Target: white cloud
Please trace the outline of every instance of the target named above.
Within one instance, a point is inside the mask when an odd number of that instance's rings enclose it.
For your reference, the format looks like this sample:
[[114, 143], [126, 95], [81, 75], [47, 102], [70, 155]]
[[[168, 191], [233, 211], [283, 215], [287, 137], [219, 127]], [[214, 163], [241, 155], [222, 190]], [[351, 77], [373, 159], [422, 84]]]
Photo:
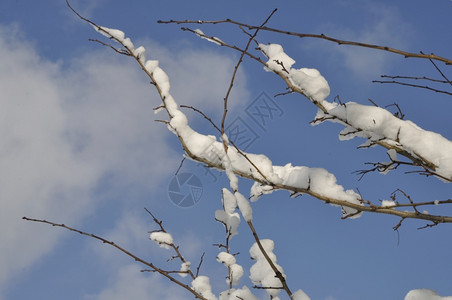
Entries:
[[100, 174], [85, 161], [79, 161], [71, 150], [70, 146], [63, 136], [66, 125], [66, 114], [61, 104], [61, 94], [56, 79], [59, 69], [59, 65], [41, 60], [29, 44], [16, 40], [16, 31], [0, 28], [0, 67], [1, 71], [0, 76], [0, 135], [1, 139], [0, 154], [0, 205], [0, 238], [2, 245], [0, 249], [0, 283], [4, 283], [14, 272], [28, 265], [50, 249], [57, 236], [40, 226], [33, 226], [21, 220], [21, 216], [40, 217], [51, 217], [73, 221], [75, 216], [79, 216], [89, 200], [87, 192]]
[[[47, 60], [39, 56], [30, 43], [20, 38], [16, 29], [9, 27], [0, 27], [0, 144], [0, 242], [0, 292], [20, 270], [30, 267], [53, 248], [62, 232], [45, 226], [20, 220], [22, 216], [41, 218], [72, 224], [80, 223], [84, 217], [94, 212], [100, 201], [93, 196], [93, 190], [99, 187], [100, 179], [109, 176], [117, 183], [111, 193], [132, 186], [149, 191], [160, 184], [172, 170], [168, 170], [169, 162], [182, 155], [170, 149], [165, 139], [171, 135], [164, 125], [155, 123], [152, 108], [160, 103], [157, 95], [136, 66], [129, 60], [102, 49], [61, 65]], [[182, 102], [200, 106], [207, 111], [215, 104], [208, 101], [214, 94], [223, 95], [230, 79], [222, 71], [232, 69], [234, 61], [212, 53], [179, 55], [176, 50], [173, 61], [168, 56], [168, 52], [159, 47], [163, 60], [172, 61], [169, 73], [178, 74], [172, 84], [175, 93], [186, 97]], [[237, 97], [247, 97], [245, 85], [240, 84], [236, 93]], [[205, 88], [192, 89], [195, 84]], [[156, 118], [166, 118], [164, 112]]]

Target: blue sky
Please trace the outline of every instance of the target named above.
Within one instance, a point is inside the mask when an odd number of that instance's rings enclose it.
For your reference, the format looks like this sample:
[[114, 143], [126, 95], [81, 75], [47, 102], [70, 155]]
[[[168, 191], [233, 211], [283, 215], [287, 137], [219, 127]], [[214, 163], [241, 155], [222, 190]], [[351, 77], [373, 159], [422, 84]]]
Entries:
[[[0, 299], [192, 299], [191, 295], [156, 275], [138, 272], [142, 267], [117, 251], [97, 242], [57, 228], [21, 221], [22, 216], [41, 218], [73, 226], [109, 238], [167, 270], [180, 267], [166, 261], [172, 254], [149, 241], [148, 232], [157, 228], [143, 208], [149, 208], [164, 224], [193, 266], [206, 251], [201, 274], [211, 276], [214, 292], [225, 290], [226, 269], [214, 260], [219, 250], [211, 244], [224, 242], [224, 230], [214, 219], [214, 211], [221, 208], [220, 189], [229, 185], [225, 176], [215, 171], [209, 173], [199, 164], [185, 160], [180, 172], [193, 174], [200, 179], [203, 194], [195, 206], [184, 208], [173, 205], [168, 196], [168, 186], [180, 164], [183, 152], [175, 136], [162, 124], [153, 121], [165, 116], [153, 114], [153, 108], [159, 104], [158, 95], [134, 62], [92, 42], [87, 38], [100, 38], [92, 28], [75, 17], [62, 0], [26, 1], [3, 0], [0, 4], [0, 135], [2, 139], [0, 154]], [[278, 3], [267, 1], [228, 2], [206, 1], [78, 1], [71, 2], [80, 13], [101, 25], [121, 29], [137, 44], [146, 46], [148, 58], [157, 59], [170, 76], [173, 95], [179, 103], [198, 107], [219, 123], [222, 103], [238, 54], [181, 31], [179, 25], [156, 24], [158, 19], [233, 19], [259, 25], [274, 8], [279, 8], [268, 26], [308, 33], [322, 33], [340, 38], [385, 45], [413, 52], [422, 51], [450, 57], [452, 42], [450, 37], [452, 2], [448, 0], [429, 1], [289, 1]], [[274, 239], [276, 245], [275, 252], [293, 290], [301, 288], [313, 299], [337, 300], [370, 299], [402, 299], [410, 289], [430, 288], [445, 296], [452, 295], [450, 248], [450, 224], [417, 231], [425, 222], [406, 220], [397, 234], [391, 228], [400, 221], [395, 217], [366, 214], [355, 220], [341, 220], [340, 210], [308, 196], [290, 198], [288, 192], [276, 192], [253, 203], [255, 227], [262, 238]], [[412, 169], [402, 168], [386, 175], [369, 174], [360, 181], [352, 172], [364, 168], [364, 162], [388, 160], [383, 149], [356, 150], [363, 140], [339, 141], [337, 136], [342, 126], [328, 123], [313, 127], [308, 124], [315, 116], [316, 108], [305, 99], [296, 95], [272, 98], [286, 88], [281, 80], [252, 61], [244, 61], [230, 100], [229, 124], [239, 121], [247, 125], [254, 138], [246, 150], [253, 153], [264, 153], [275, 163], [322, 167], [333, 173], [346, 189], [358, 189], [365, 197], [375, 202], [385, 199], [398, 187], [418, 201], [450, 199], [451, 186], [438, 180], [404, 172]], [[397, 102], [408, 119], [451, 140], [452, 128], [449, 117], [452, 105], [451, 97], [420, 89], [371, 83], [382, 74], [440, 77], [430, 62], [376, 51], [335, 45], [325, 41], [301, 39], [262, 32], [257, 37], [261, 43], [280, 43], [297, 62], [296, 66], [317, 68], [328, 81], [331, 88], [330, 100], [339, 94], [341, 100], [368, 104], [369, 97], [381, 106]], [[241, 224], [238, 235], [231, 240], [231, 247], [246, 270], [251, 266], [248, 251], [253, 242], [247, 224]], [[278, 106], [278, 113], [260, 127], [247, 113], [262, 96]], [[247, 39], [239, 29], [229, 25], [201, 26], [204, 32], [243, 46]], [[204, 133], [214, 134], [208, 123], [196, 114], [188, 113], [193, 127]], [[242, 179], [239, 189], [246, 195], [252, 183]], [[451, 208], [432, 209], [431, 213], [452, 214]], [[449, 67], [438, 64], [447, 76], [452, 77]], [[241, 284], [251, 285], [245, 275]]]

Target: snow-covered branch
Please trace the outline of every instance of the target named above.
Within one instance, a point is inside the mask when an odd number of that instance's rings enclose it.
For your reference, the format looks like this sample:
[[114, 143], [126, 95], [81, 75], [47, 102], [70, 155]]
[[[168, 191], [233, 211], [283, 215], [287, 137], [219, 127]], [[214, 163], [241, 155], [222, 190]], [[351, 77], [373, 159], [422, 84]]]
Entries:
[[[368, 138], [368, 143], [383, 145], [411, 158], [426, 168], [435, 168], [437, 174], [448, 181], [452, 176], [452, 143], [438, 134], [423, 130], [411, 122], [398, 119], [384, 109], [350, 102], [341, 105], [323, 100], [329, 93], [328, 83], [317, 70], [304, 68], [298, 69], [291, 68], [295, 61], [286, 54], [280, 45], [261, 45], [261, 50], [269, 57], [268, 62], [264, 62], [251, 54], [247, 55], [263, 62], [267, 69], [279, 75], [293, 91], [304, 95], [319, 107], [316, 123], [326, 120], [342, 123], [347, 126], [342, 132], [343, 137], [350, 138], [357, 136]], [[344, 217], [357, 218], [360, 212], [371, 212], [395, 215], [405, 219], [410, 218], [427, 220], [436, 223], [452, 223], [452, 217], [417, 213], [413, 211], [401, 211], [376, 205], [368, 206], [362, 196], [352, 190], [346, 190], [338, 184], [335, 176], [322, 168], [311, 168], [304, 166], [293, 166], [289, 163], [283, 166], [274, 166], [269, 158], [261, 154], [246, 153], [231, 147], [227, 154], [233, 172], [239, 176], [250, 179], [255, 182], [251, 194], [252, 201], [256, 200], [263, 194], [278, 190], [286, 190], [294, 194], [308, 194], [327, 203], [342, 207]], [[177, 135], [188, 157], [216, 169], [225, 170], [223, 143], [211, 135], [205, 135], [192, 130], [187, 119], [170, 93], [170, 80], [166, 73], [161, 69], [157, 60], [146, 60], [144, 47], [135, 48], [131, 40], [121, 31], [100, 26], [83, 18], [98, 31], [121, 45], [130, 57], [134, 58], [155, 86], [162, 100], [163, 105], [170, 119], [167, 128]], [[218, 39], [218, 43], [234, 48]], [[434, 146], [440, 144], [444, 147], [430, 147], [431, 142]]]
[[[401, 120], [385, 109], [377, 107], [350, 102], [338, 104], [324, 100], [331, 93], [328, 83], [318, 70], [305, 68], [295, 69], [291, 67], [296, 61], [285, 53], [281, 45], [275, 44], [264, 45], [260, 43], [260, 49], [267, 57], [269, 61], [264, 61], [258, 57], [244, 50], [218, 39], [218, 44], [246, 54], [249, 57], [262, 64], [267, 71], [272, 71], [283, 79], [291, 92], [299, 93], [307, 98], [319, 108], [318, 112], [312, 124], [316, 125], [326, 121], [339, 123], [345, 126], [344, 130], [340, 132], [339, 137], [342, 141], [357, 137], [361, 137], [368, 140], [361, 146], [368, 147], [379, 145], [389, 150], [393, 149], [399, 154], [411, 160], [413, 166], [421, 167], [424, 172], [420, 174], [432, 175], [446, 182], [452, 182], [452, 142], [436, 133], [422, 129], [411, 121]], [[197, 35], [207, 39], [215, 38], [198, 32]], [[195, 31], [188, 28], [181, 29], [196, 33]]]

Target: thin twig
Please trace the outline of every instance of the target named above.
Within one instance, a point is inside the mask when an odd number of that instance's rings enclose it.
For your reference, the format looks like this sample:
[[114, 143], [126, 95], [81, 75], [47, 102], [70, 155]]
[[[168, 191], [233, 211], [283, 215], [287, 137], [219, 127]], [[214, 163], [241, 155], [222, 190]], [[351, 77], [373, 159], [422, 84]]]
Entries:
[[175, 176], [177, 176], [180, 170], [181, 169], [186, 158], [187, 157], [183, 157], [183, 159], [182, 159], [180, 164], [178, 168], [175, 173]]
[[[224, 106], [223, 115], [221, 123], [221, 132], [222, 136], [225, 132], [224, 133], [225, 127], [225, 122], [228, 109], [228, 101], [230, 93], [232, 90], [238, 69], [243, 60], [244, 57], [249, 48], [251, 43], [257, 35], [261, 27], [265, 25], [277, 10], [278, 9], [274, 9], [260, 27], [256, 29], [253, 35], [249, 37], [249, 39], [237, 63], [234, 68], [233, 74], [225, 97], [224, 98]], [[226, 154], [227, 152], [227, 146], [225, 141], [223, 141], [223, 142]]]
[[111, 49], [120, 54], [128, 56], [131, 56], [130, 53], [129, 53], [123, 49], [119, 49], [115, 47], [110, 44], [106, 43], [96, 39], [88, 39], [88, 41], [95, 42], [107, 47], [111, 48]]
[[196, 273], [195, 276], [198, 277], [201, 266], [202, 265], [205, 254], [205, 252], [203, 252], [203, 254], [201, 256], [200, 261], [196, 269]]
[[200, 114], [208, 121], [209, 121], [214, 128], [220, 133], [221, 133], [221, 129], [212, 121], [212, 119], [205, 114], [200, 110], [192, 106], [184, 105], [180, 105], [181, 108], [186, 108], [191, 109]]
[[390, 75], [380, 75], [381, 78], [400, 79], [420, 80], [424, 80], [429, 81], [440, 83], [449, 83], [448, 81], [431, 78], [424, 76], [420, 77], [412, 76]]
[[396, 84], [413, 87], [426, 89], [439, 93], [447, 94], [452, 96], [452, 92], [450, 92], [433, 88], [432, 87], [419, 85], [402, 82], [393, 80], [391, 81], [374, 80], [371, 82], [375, 83], [379, 83], [383, 84], [388, 83]]

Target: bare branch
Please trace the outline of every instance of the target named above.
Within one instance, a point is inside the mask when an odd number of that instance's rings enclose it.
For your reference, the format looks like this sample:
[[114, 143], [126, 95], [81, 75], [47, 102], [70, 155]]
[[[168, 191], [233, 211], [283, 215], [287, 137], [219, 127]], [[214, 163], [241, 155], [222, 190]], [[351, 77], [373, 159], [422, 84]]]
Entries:
[[379, 83], [383, 84], [388, 83], [396, 84], [413, 87], [426, 89], [439, 93], [447, 94], [452, 96], [452, 92], [450, 92], [433, 88], [432, 87], [419, 85], [402, 82], [393, 80], [391, 81], [374, 80], [371, 82], [375, 83]]
[[191, 109], [200, 114], [216, 129], [219, 133], [221, 133], [221, 129], [213, 122], [211, 118], [206, 115], [200, 110], [192, 106], [182, 105], [180, 105], [180, 107], [185, 108]]
[[105, 239], [101, 237], [94, 234], [89, 233], [67, 226], [64, 224], [58, 224], [50, 221], [25, 217], [21, 218], [28, 221], [42, 223], [63, 228], [73, 232], [75, 232], [88, 237], [96, 239], [117, 249], [121, 252], [132, 258], [136, 261], [141, 263], [149, 267], [154, 271], [169, 279], [169, 280], [182, 287], [194, 295], [198, 299], [208, 300], [195, 291], [189, 286], [174, 278], [167, 272], [157, 267], [153, 264], [144, 260], [127, 250], [113, 242]]
[[435, 82], [440, 83], [449, 83], [448, 81], [431, 78], [423, 76], [422, 77], [408, 76], [394, 75], [396, 76], [390, 75], [382, 75], [379, 77], [383, 78], [398, 79], [402, 79], [419, 80], [423, 80]]
[[203, 252], [202, 257], [201, 255], [200, 261], [196, 269], [196, 272], [195, 277], [198, 277], [199, 273], [199, 271], [201, 267], [205, 254], [205, 252]]
[[[445, 80], [451, 85], [452, 85], [452, 83], [444, 74], [431, 58], [429, 58], [429, 61], [433, 64], [436, 69]], [[422, 51], [419, 53], [424, 54]]]
[[127, 51], [123, 49], [119, 49], [115, 47], [110, 44], [106, 43], [96, 39], [88, 39], [89, 41], [98, 43], [102, 45], [110, 48], [116, 52], [123, 55], [130, 56], [131, 56]]
[[[452, 65], [452, 60], [450, 59], [433, 54], [413, 53], [389, 47], [359, 42], [342, 40], [337, 38], [332, 37], [322, 34], [310, 34], [300, 33], [277, 29], [264, 26], [260, 28], [262, 30], [288, 35], [295, 36], [301, 38], [313, 38], [326, 40], [335, 43], [339, 45], [345, 45], [354, 46], [373, 49], [390, 52], [395, 54], [402, 55], [406, 58], [414, 58], [429, 59], [439, 61], [444, 63], [447, 65]], [[201, 24], [213, 24], [228, 23], [248, 28], [250, 30], [259, 28], [260, 27], [239, 22], [229, 19], [224, 20], [215, 20], [211, 21], [207, 20], [169, 20], [167, 21], [159, 20], [158, 23], [165, 24], [173, 23], [178, 24], [188, 24], [192, 23]]]

